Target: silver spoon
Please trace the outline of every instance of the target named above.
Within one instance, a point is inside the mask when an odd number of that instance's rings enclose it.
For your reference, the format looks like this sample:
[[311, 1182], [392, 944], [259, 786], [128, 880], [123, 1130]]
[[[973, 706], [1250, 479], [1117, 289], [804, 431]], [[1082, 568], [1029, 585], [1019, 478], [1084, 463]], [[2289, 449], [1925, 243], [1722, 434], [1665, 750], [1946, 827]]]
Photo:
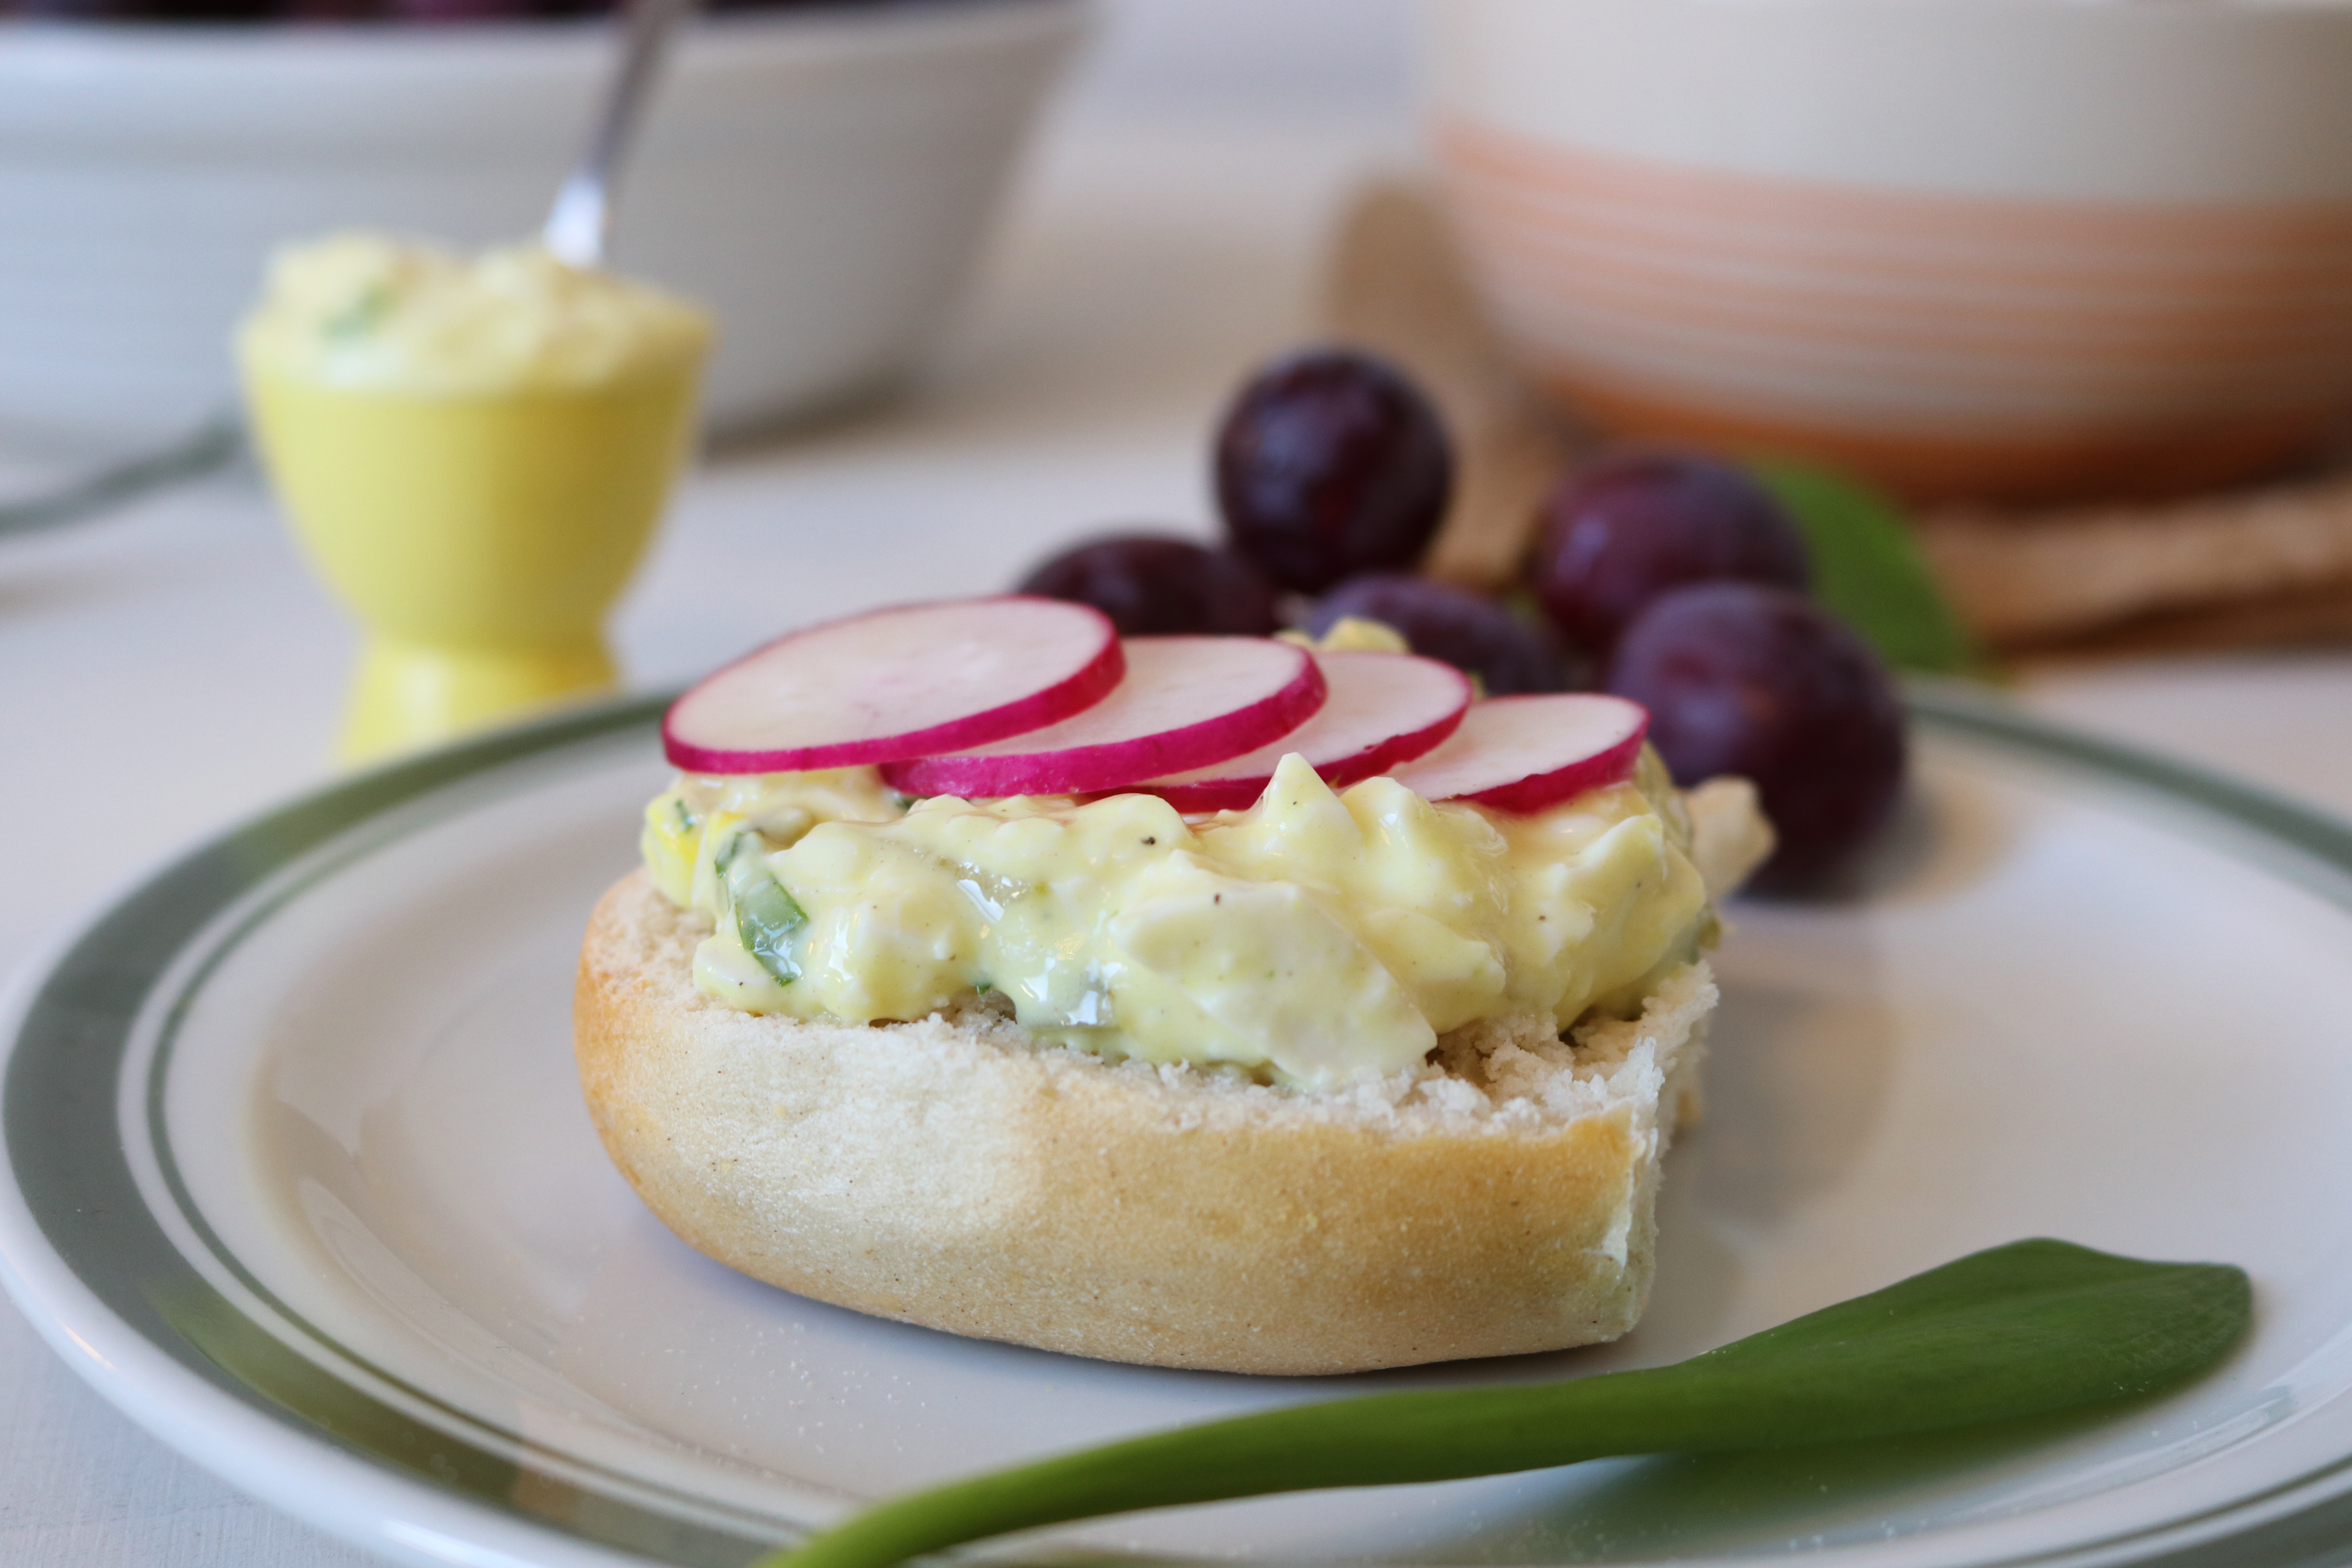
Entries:
[[635, 0], [629, 5], [623, 50], [586, 147], [560, 190], [541, 232], [542, 247], [558, 259], [579, 268], [603, 266], [611, 230], [619, 165], [625, 155], [677, 21], [695, 8], [696, 0]]

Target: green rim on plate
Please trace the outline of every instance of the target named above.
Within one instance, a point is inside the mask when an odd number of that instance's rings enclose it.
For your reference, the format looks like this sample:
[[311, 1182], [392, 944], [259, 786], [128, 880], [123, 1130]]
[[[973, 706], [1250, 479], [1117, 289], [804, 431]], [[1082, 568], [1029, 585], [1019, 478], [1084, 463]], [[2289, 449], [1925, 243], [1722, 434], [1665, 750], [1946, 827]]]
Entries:
[[[30, 994], [0, 1083], [0, 1121], [13, 1180], [49, 1248], [124, 1326], [214, 1389], [278, 1422], [394, 1473], [604, 1547], [670, 1562], [725, 1568], [747, 1562], [795, 1527], [749, 1510], [734, 1510], [537, 1444], [408, 1386], [307, 1323], [261, 1286], [214, 1236], [178, 1180], [161, 1114], [173, 1032], [219, 963], [270, 913], [354, 858], [459, 809], [502, 773], [524, 788], [560, 753], [642, 742], [651, 755], [663, 700], [652, 698], [562, 716], [377, 771], [300, 799], [207, 844], [148, 879], [86, 930]], [[2221, 826], [2231, 848], [2352, 910], [2352, 826], [2235, 782], [2042, 723], [1961, 686], [1928, 684], [1911, 690], [1911, 713], [1928, 731], [1993, 746], [2043, 766], [2117, 784]], [[161, 1036], [139, 1090], [153, 1147], [183, 1220], [228, 1276], [277, 1319], [275, 1331], [184, 1258], [141, 1193], [117, 1120], [138, 1023], [161, 1016]], [[2352, 1498], [2231, 1538], [2224, 1556], [2210, 1547], [2149, 1561], [2248, 1565], [2337, 1560], [2352, 1539]], [[2225, 1516], [2352, 1467], [2350, 1458], [2215, 1511]], [[2111, 1552], [2136, 1538], [2126, 1534], [2097, 1543]]]
[[[215, 840], [140, 885], [73, 943], [31, 998], [0, 1086], [0, 1119], [15, 1182], [50, 1245], [79, 1279], [138, 1335], [239, 1403], [299, 1427], [349, 1454], [598, 1543], [673, 1563], [734, 1568], [772, 1545], [772, 1534], [727, 1531], [577, 1485], [578, 1466], [533, 1465], [530, 1444], [391, 1379], [277, 1303], [211, 1234], [178, 1181], [160, 1121], [171, 1035], [208, 978], [249, 929], [344, 861], [382, 843], [371, 828], [437, 794], [562, 752], [639, 732], [651, 743], [664, 700], [646, 700], [566, 716], [393, 765], [310, 795]], [[121, 1072], [138, 1019], [161, 1005], [164, 1029], [145, 1091], [149, 1130], [183, 1215], [223, 1267], [328, 1355], [437, 1410], [447, 1425], [429, 1423], [299, 1353], [201, 1275], [172, 1243], [139, 1191], [116, 1121]], [[278, 884], [191, 968], [183, 963], [190, 947], [224, 911], [304, 860], [308, 876]], [[156, 992], [178, 964], [185, 970], [169, 999]], [[412, 816], [400, 826], [412, 831], [432, 818]]]

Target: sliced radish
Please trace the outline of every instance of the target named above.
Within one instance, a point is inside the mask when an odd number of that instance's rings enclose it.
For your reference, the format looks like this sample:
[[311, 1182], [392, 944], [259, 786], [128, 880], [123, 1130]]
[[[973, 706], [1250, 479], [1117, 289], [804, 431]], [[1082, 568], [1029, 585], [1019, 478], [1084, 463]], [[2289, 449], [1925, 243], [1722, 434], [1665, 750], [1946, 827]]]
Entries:
[[973, 746], [1044, 728], [1086, 710], [1112, 692], [1124, 674], [1123, 652], [1110, 620], [1090, 606], [1035, 597], [1010, 595], [885, 608], [789, 634], [703, 679], [671, 706], [662, 725], [666, 754], [679, 769], [706, 773], [769, 773], [888, 762]]
[[1161, 796], [1181, 812], [1247, 808], [1260, 797], [1283, 757], [1296, 752], [1335, 790], [1375, 775], [1430, 751], [1454, 731], [1471, 704], [1472, 688], [1467, 678], [1448, 664], [1407, 654], [1360, 651], [1316, 654], [1329, 690], [1325, 705], [1299, 728], [1243, 756], [1200, 769], [1137, 784], [1134, 788]]
[[1325, 680], [1316, 662], [1302, 649], [1268, 638], [1213, 637], [1151, 637], [1124, 639], [1128, 677], [1104, 701], [1050, 728], [980, 748], [886, 765], [883, 775], [894, 787], [913, 794], [980, 797], [1108, 791], [1241, 755], [1298, 727], [1324, 704]]
[[1622, 782], [1633, 773], [1650, 718], [1645, 708], [1621, 698], [1591, 693], [1500, 696], [1474, 704], [1450, 739], [1395, 774], [1397, 781], [1429, 800], [1462, 799], [1511, 812], [1538, 812], [1589, 790]]

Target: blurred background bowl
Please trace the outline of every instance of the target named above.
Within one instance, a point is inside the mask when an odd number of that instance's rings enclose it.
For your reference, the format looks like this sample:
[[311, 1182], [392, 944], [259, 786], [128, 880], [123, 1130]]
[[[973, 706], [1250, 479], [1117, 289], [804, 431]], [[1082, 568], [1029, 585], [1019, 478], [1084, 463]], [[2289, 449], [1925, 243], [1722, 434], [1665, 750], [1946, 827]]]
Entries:
[[2027, 500], [2184, 490], [2256, 475], [2312, 455], [2344, 429], [2352, 395], [2352, 5], [2283, 0], [2158, 4], [2057, 0], [1434, 0], [1427, 16], [1434, 54], [1428, 111], [1449, 207], [1492, 309], [1528, 368], [1567, 404], [1616, 434], [1824, 457], [1917, 496]]
[[[590, 22], [446, 26], [0, 25], [0, 430], [39, 438], [113, 443], [169, 437], [235, 405], [227, 342], [275, 243], [348, 225], [386, 228], [472, 246], [533, 235], [582, 138], [612, 59], [609, 31]], [[704, 390], [708, 424], [730, 430], [809, 414], [875, 393], [908, 370], [947, 319], [1046, 92], [1086, 27], [1086, 0], [938, 0], [723, 15], [700, 21], [681, 42], [624, 180], [614, 265], [698, 298], [719, 314], [722, 338]]]

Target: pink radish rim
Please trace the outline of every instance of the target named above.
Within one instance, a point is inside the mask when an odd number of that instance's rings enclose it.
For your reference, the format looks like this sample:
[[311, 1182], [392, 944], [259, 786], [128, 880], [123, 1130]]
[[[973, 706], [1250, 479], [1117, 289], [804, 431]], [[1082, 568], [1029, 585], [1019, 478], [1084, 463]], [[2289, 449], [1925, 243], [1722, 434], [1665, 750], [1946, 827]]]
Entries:
[[[1522, 815], [1542, 811], [1586, 791], [1625, 782], [1635, 771], [1651, 717], [1646, 708], [1627, 699], [1602, 693], [1576, 693], [1623, 705], [1639, 716], [1630, 734], [1621, 742], [1544, 773], [1529, 774], [1486, 789], [1443, 797]], [[1488, 699], [1483, 705], [1541, 700], [1562, 694], [1523, 694]]]
[[[902, 792], [921, 796], [951, 795], [965, 798], [1002, 798], [1017, 795], [1081, 795], [1127, 791], [1140, 779], [1189, 771], [1254, 751], [1304, 723], [1323, 703], [1327, 687], [1319, 667], [1303, 649], [1291, 649], [1298, 655], [1298, 671], [1285, 686], [1250, 704], [1167, 731], [1053, 752], [973, 756], [949, 754], [887, 763], [882, 770], [886, 782]], [[1132, 642], [1222, 641], [1234, 639], [1171, 637], [1126, 639]]]
[[[667, 762], [684, 771], [709, 774], [741, 774], [803, 771], [901, 761], [945, 749], [960, 750], [1016, 736], [1073, 717], [1108, 695], [1125, 676], [1124, 654], [1114, 624], [1093, 606], [1034, 595], [999, 595], [970, 599], [925, 601], [881, 607], [792, 631], [743, 655], [697, 683], [670, 705], [662, 721], [662, 740]], [[1039, 602], [1089, 615], [1100, 622], [1105, 645], [1087, 664], [1059, 681], [999, 706], [898, 734], [814, 746], [751, 751], [707, 746], [677, 737], [673, 726], [677, 712], [704, 687], [786, 643], [867, 618], [919, 611], [940, 606], [999, 602]]]
[[[1378, 741], [1354, 755], [1316, 765], [1315, 772], [1329, 788], [1338, 790], [1383, 773], [1435, 748], [1458, 728], [1471, 707], [1469, 678], [1435, 660], [1423, 660], [1452, 671], [1460, 679], [1464, 701], [1450, 713], [1422, 728]], [[1190, 814], [1246, 809], [1256, 803], [1274, 776], [1269, 772], [1174, 784], [1139, 784], [1134, 789], [1159, 796], [1179, 811]], [[1412, 654], [1375, 656], [1414, 658]]]

